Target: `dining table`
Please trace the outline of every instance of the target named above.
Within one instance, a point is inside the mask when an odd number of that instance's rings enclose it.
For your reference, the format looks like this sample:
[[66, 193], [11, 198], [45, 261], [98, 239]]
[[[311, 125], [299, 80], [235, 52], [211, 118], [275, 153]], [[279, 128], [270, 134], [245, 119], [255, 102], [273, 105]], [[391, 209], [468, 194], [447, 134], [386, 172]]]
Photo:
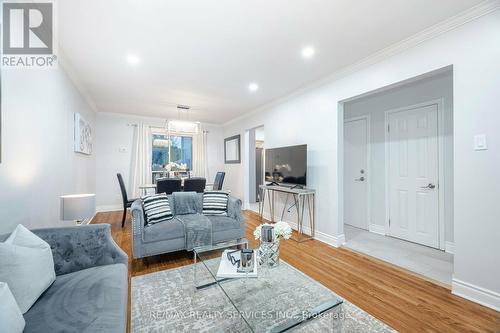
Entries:
[[[157, 187], [156, 183], [146, 183], [138, 186], [139, 189], [142, 190], [143, 194], [146, 195], [147, 195], [149, 190], [154, 189], [156, 193], [156, 187]], [[189, 178], [191, 177], [179, 177], [181, 180], [181, 187], [185, 186], [184, 185], [184, 180]]]
[[148, 194], [148, 190], [153, 189], [157, 190], [156, 189], [157, 185], [152, 183], [150, 184], [145, 184], [139, 185], [139, 189], [142, 190], [144, 196]]

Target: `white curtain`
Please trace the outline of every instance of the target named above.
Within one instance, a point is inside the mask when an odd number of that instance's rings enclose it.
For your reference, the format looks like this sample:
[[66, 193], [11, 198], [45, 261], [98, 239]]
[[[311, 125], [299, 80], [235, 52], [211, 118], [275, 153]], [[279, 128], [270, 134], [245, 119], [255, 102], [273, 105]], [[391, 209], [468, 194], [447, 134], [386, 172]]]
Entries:
[[133, 198], [137, 198], [143, 195], [142, 191], [138, 187], [144, 184], [150, 184], [152, 181], [152, 144], [151, 140], [152, 136], [150, 126], [143, 124], [138, 124], [135, 130], [132, 155], [131, 176], [131, 184], [130, 191]]
[[193, 135], [193, 175], [196, 177], [202, 177], [207, 178], [207, 182], [210, 182], [209, 177], [208, 171], [207, 154], [207, 136], [208, 132], [204, 130], [201, 125], [198, 125], [198, 129], [197, 133]]

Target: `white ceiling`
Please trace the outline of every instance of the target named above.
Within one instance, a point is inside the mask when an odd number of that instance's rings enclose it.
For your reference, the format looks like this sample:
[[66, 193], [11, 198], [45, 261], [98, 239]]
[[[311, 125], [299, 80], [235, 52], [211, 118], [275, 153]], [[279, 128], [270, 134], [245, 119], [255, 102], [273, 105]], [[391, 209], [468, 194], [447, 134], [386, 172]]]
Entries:
[[[176, 104], [192, 105], [191, 120], [215, 123], [222, 123], [291, 92], [315, 80], [319, 79], [478, 4], [481, 0], [281, 0], [171, 0], [65, 0], [58, 3], [60, 45], [83, 85], [100, 112], [113, 112], [165, 117], [177, 116]], [[311, 60], [301, 58], [301, 47], [313, 45], [317, 52]], [[131, 53], [140, 57], [141, 63], [135, 67], [127, 63], [126, 56]], [[247, 88], [250, 82], [257, 82], [261, 88], [252, 94]]]

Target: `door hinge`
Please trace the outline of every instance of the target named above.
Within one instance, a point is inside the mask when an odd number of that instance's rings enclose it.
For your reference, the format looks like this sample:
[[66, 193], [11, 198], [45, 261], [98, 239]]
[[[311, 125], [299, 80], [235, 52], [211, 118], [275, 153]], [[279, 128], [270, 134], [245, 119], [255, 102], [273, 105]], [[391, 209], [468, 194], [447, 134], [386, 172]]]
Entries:
[[391, 220], [389, 218], [389, 228], [391, 225]]
[[390, 124], [388, 124], [387, 127], [387, 132], [390, 132]]

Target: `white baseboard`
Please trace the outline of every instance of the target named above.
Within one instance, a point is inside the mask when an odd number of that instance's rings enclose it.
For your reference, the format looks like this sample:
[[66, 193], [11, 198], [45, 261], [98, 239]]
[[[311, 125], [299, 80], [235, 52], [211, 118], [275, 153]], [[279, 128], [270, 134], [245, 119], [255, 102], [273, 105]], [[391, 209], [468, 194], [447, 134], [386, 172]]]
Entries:
[[452, 293], [456, 295], [493, 309], [500, 312], [500, 294], [496, 292], [487, 289], [453, 278], [452, 281]]
[[322, 242], [337, 248], [343, 246], [346, 242], [345, 238], [345, 234], [341, 234], [337, 236], [330, 235], [319, 231], [315, 231], [315, 236], [314, 238]]
[[369, 231], [376, 234], [383, 235], [385, 236], [386, 234], [385, 230], [385, 226], [383, 226], [375, 224], [370, 224], [369, 227]]
[[[314, 239], [335, 247], [340, 247], [346, 243], [345, 239], [345, 235], [343, 234], [336, 236], [330, 235], [317, 230], [316, 229]], [[298, 229], [296, 222], [288, 221], [284, 220], [284, 222], [288, 223], [294, 230]], [[311, 230], [309, 226], [304, 226], [303, 231], [307, 234], [311, 234]], [[270, 215], [264, 211], [263, 218], [267, 220], [271, 220]], [[274, 221], [279, 221], [281, 217], [275, 217]]]
[[454, 242], [448, 241], [446, 241], [445, 244], [445, 252], [452, 254], [456, 253], [455, 252], [455, 246]]
[[117, 204], [115, 205], [101, 205], [96, 207], [96, 212], [106, 212], [115, 211], [119, 211], [123, 210], [123, 205]]
[[91, 224], [94, 219], [96, 216], [96, 214], [95, 214], [90, 218], [85, 220], [82, 224], [82, 225], [86, 225]]

